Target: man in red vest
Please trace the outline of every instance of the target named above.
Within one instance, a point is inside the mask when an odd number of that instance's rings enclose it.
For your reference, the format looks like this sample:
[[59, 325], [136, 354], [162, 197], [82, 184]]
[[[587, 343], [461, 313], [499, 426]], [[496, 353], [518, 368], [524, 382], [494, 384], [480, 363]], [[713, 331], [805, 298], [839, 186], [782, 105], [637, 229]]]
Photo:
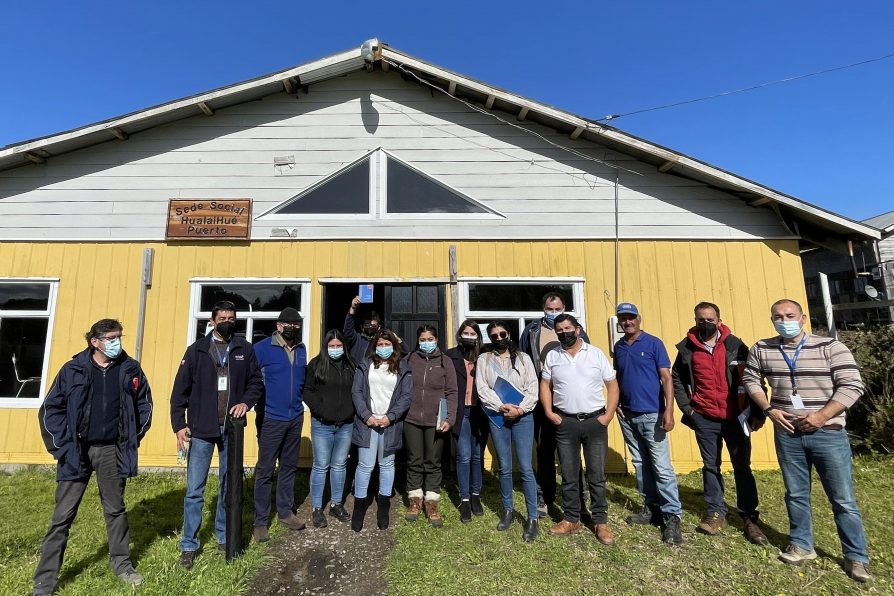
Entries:
[[700, 302], [694, 309], [695, 325], [677, 346], [678, 352], [672, 371], [676, 401], [683, 413], [682, 422], [694, 430], [703, 462], [702, 474], [707, 512], [695, 530], [711, 536], [718, 534], [726, 522], [727, 510], [724, 500], [724, 483], [720, 468], [723, 442], [729, 452], [737, 490], [737, 509], [742, 519], [744, 535], [752, 543], [766, 545], [768, 541], [758, 524], [758, 494], [751, 466], [751, 448], [750, 431], [761, 427], [765, 419], [761, 412], [750, 409], [742, 380], [748, 349], [721, 321], [719, 306], [708, 302]]

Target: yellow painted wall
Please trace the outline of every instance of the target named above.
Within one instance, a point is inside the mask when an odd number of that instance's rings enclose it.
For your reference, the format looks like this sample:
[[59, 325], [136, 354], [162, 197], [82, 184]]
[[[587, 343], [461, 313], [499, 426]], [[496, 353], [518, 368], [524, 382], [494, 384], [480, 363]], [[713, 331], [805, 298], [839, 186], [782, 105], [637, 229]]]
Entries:
[[[176, 466], [176, 446], [169, 422], [168, 399], [174, 372], [184, 350], [189, 317], [190, 277], [306, 277], [312, 279], [309, 324], [311, 331], [309, 350], [313, 357], [320, 340], [319, 318], [322, 290], [318, 278], [448, 278], [448, 246], [456, 245], [459, 276], [504, 277], [584, 277], [587, 329], [593, 344], [608, 351], [607, 318], [614, 313], [614, 246], [612, 241], [538, 242], [480, 242], [259, 241], [248, 243], [213, 244], [203, 243], [0, 243], [0, 277], [58, 277], [60, 281], [49, 367], [51, 379], [66, 360], [84, 347], [83, 334], [95, 320], [106, 317], [119, 318], [125, 327], [124, 349], [133, 352], [138, 311], [142, 249], [155, 248], [154, 280], [148, 296], [142, 364], [153, 389], [155, 405], [153, 425], [141, 448], [141, 466]], [[807, 303], [796, 241], [741, 242], [737, 241], [625, 241], [621, 243], [620, 299], [637, 303], [642, 313], [644, 329], [664, 340], [672, 359], [675, 345], [692, 323], [692, 306], [701, 299], [718, 303], [723, 319], [747, 344], [773, 333], [769, 320], [769, 304], [783, 296]], [[36, 409], [0, 409], [0, 463], [52, 463], [40, 439]], [[678, 473], [702, 467], [692, 431], [680, 425], [671, 435], [672, 453]], [[771, 431], [766, 429], [753, 436], [753, 459], [755, 468], [776, 467]], [[612, 467], [622, 466], [623, 438], [613, 423], [609, 447], [616, 452]], [[248, 440], [245, 462], [254, 463], [257, 446]], [[302, 444], [302, 464], [310, 465], [309, 440]]]

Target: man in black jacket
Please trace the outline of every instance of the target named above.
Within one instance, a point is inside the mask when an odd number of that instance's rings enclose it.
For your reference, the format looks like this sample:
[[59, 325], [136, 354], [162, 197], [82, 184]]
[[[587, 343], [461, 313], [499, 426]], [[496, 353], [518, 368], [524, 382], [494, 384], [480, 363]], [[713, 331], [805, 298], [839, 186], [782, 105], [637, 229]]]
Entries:
[[137, 449], [151, 422], [152, 403], [149, 385], [137, 361], [127, 356], [121, 348], [122, 326], [117, 320], [103, 319], [94, 323], [86, 337], [88, 347], [63, 365], [39, 411], [39, 425], [47, 449], [57, 461], [57, 483], [53, 516], [41, 549], [41, 555], [34, 577], [34, 594], [52, 594], [56, 586], [70, 529], [91, 476], [95, 470], [108, 534], [110, 565], [122, 582], [135, 586], [141, 584], [144, 578], [134, 570], [129, 551], [129, 528], [124, 500], [126, 478], [137, 475]]
[[235, 335], [236, 319], [236, 306], [231, 302], [218, 302], [213, 306], [211, 320], [214, 330], [188, 347], [177, 372], [171, 398], [171, 421], [180, 451], [187, 451], [187, 490], [184, 500], [184, 528], [180, 543], [181, 551], [180, 563], [184, 568], [191, 569], [200, 546], [198, 536], [204, 502], [204, 492], [214, 448], [218, 449], [220, 488], [215, 521], [215, 532], [219, 550], [226, 550], [226, 513], [224, 505], [227, 477], [226, 471], [227, 445], [224, 428], [227, 417], [240, 418], [259, 401], [264, 391], [263, 378], [251, 344], [244, 339]]

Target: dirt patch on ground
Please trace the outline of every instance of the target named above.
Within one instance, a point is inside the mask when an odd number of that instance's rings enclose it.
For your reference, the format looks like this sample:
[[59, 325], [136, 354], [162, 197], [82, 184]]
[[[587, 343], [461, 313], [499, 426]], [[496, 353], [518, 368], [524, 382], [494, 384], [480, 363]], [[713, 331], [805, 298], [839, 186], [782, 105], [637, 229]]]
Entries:
[[[376, 526], [376, 503], [372, 504], [367, 513], [364, 528], [359, 534], [350, 529], [350, 522], [342, 523], [327, 515], [328, 528], [314, 528], [311, 522], [309, 499], [302, 504], [297, 514], [307, 525], [307, 530], [287, 532], [272, 540], [267, 552], [272, 561], [258, 573], [249, 586], [247, 593], [261, 595], [302, 594], [320, 596], [348, 594], [378, 595], [386, 593], [387, 586], [384, 576], [385, 560], [395, 544], [394, 525], [400, 506], [400, 496], [392, 497], [391, 526], [388, 530], [378, 530]], [[353, 510], [353, 496], [345, 505], [349, 512]]]

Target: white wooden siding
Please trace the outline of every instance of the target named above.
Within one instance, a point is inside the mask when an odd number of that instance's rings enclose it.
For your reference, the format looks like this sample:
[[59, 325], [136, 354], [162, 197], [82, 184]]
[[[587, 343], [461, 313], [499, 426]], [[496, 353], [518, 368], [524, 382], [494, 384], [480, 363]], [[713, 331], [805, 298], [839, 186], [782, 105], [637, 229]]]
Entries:
[[[113, 141], [0, 174], [0, 239], [58, 239], [147, 240], [163, 238], [167, 203], [170, 198], [210, 197], [254, 199], [256, 217], [378, 146], [507, 217], [498, 221], [456, 218], [304, 220], [299, 216], [268, 216], [252, 222], [254, 239], [271, 238], [272, 227], [298, 228], [298, 238], [606, 238], [614, 235], [614, 168], [564, 152], [535, 137], [401, 79], [397, 74], [359, 73], [310, 86], [310, 94], [274, 96], [147, 130], [124, 141]], [[553, 141], [621, 167], [619, 189], [620, 231], [623, 238], [760, 239], [791, 237], [770, 210], [751, 208], [737, 198], [674, 175], [658, 173], [654, 167], [587, 141], [574, 140], [533, 123], [520, 123]], [[273, 167], [274, 156], [295, 156], [295, 167]]]

